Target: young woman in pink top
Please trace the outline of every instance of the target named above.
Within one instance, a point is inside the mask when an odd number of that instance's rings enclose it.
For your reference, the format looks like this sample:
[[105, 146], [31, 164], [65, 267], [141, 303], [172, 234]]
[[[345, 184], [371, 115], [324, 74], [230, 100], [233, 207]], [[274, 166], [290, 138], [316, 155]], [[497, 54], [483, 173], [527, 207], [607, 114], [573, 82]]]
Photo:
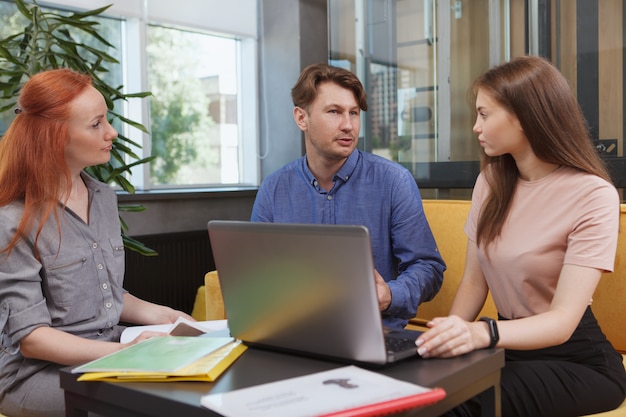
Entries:
[[[427, 325], [431, 328], [416, 340], [421, 357], [452, 357], [478, 349], [496, 347], [505, 349], [506, 359], [501, 378], [502, 416], [550, 417], [587, 415], [614, 409], [624, 401], [626, 390], [626, 376], [621, 358], [604, 336], [590, 308], [592, 296], [603, 272], [612, 270], [616, 251], [619, 217], [619, 196], [593, 145], [580, 107], [566, 80], [550, 62], [538, 57], [524, 56], [491, 69], [474, 82], [477, 118], [473, 129], [483, 150], [480, 173], [473, 192], [471, 210], [464, 230], [469, 237], [464, 274], [448, 317], [435, 318]], [[489, 290], [500, 313], [498, 319], [477, 317]], [[480, 401], [474, 398], [448, 414], [456, 416], [480, 416]]]

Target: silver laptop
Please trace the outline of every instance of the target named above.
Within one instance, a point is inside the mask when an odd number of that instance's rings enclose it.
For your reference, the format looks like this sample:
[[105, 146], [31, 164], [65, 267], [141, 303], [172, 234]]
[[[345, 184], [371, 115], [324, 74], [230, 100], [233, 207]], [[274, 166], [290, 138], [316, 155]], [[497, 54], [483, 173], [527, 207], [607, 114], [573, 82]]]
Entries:
[[227, 319], [231, 335], [250, 345], [360, 364], [383, 365], [417, 355], [414, 343], [420, 332], [384, 329], [378, 307], [374, 277], [374, 269], [369, 232], [364, 226], [269, 223], [238, 221], [213, 220], [208, 223], [208, 232], [223, 295]]

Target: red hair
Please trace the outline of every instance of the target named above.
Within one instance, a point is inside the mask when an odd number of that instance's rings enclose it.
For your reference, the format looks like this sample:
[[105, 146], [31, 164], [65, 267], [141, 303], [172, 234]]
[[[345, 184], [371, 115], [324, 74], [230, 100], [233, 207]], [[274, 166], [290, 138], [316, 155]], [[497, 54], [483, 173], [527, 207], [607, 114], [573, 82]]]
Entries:
[[39, 73], [31, 77], [23, 86], [18, 101], [17, 116], [0, 142], [0, 207], [21, 200], [24, 204], [24, 210], [14, 237], [0, 252], [9, 254], [19, 241], [30, 233], [34, 223], [38, 224], [35, 242], [35, 253], [37, 254], [36, 243], [43, 227], [53, 213], [59, 229], [59, 222], [57, 208], [62, 195], [71, 183], [70, 173], [65, 158], [65, 149], [68, 142], [68, 121], [71, 110], [71, 102], [87, 88], [92, 85], [92, 77], [66, 69], [56, 69]]

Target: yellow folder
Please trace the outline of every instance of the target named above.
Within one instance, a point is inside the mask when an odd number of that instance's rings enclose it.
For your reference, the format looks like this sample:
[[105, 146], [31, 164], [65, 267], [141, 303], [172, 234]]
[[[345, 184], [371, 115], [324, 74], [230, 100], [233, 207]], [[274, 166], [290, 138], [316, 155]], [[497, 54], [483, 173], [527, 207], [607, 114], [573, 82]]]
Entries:
[[172, 372], [88, 372], [81, 375], [77, 380], [82, 381], [134, 382], [162, 382], [185, 381], [205, 381], [212, 382], [220, 375], [239, 357], [244, 353], [247, 348], [240, 340], [235, 340], [203, 357], [184, 367]]

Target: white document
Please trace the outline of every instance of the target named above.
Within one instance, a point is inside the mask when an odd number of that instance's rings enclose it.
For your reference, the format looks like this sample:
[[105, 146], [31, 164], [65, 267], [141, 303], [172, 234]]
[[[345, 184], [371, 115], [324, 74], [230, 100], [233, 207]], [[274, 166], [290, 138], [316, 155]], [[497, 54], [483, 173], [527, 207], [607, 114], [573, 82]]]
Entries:
[[183, 318], [179, 318], [175, 323], [171, 324], [150, 325], [142, 326], [136, 326], [128, 327], [122, 332], [120, 340], [121, 343], [127, 343], [135, 339], [142, 331], [152, 331], [161, 332], [169, 334], [180, 324], [185, 324], [200, 331], [208, 336], [226, 337], [230, 336], [227, 320], [221, 320], [203, 321], [195, 322], [187, 320]]
[[305, 417], [329, 414], [366, 405], [385, 402], [422, 393], [426, 395], [435, 390], [399, 380], [354, 366], [347, 366], [327, 371], [223, 393], [205, 395], [201, 399], [201, 405], [228, 417]]

